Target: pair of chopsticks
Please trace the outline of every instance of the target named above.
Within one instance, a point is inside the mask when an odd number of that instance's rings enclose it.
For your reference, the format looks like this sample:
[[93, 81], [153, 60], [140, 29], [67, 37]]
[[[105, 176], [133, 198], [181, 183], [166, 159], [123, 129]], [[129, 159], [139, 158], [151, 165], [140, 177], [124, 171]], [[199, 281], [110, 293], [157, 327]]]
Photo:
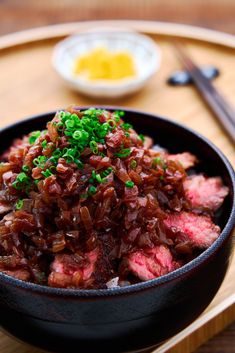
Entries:
[[211, 83], [202, 73], [200, 69], [192, 60], [186, 52], [183, 46], [180, 42], [174, 42], [174, 46], [178, 55], [178, 56], [184, 67], [191, 76], [196, 87], [203, 98], [217, 118], [221, 124], [227, 132], [233, 141], [235, 143], [235, 111]]

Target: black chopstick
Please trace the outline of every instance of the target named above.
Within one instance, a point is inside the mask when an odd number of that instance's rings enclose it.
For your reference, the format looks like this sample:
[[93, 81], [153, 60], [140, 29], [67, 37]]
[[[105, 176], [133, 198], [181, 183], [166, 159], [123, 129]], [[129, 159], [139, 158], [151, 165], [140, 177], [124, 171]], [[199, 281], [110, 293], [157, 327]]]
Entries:
[[185, 68], [191, 76], [197, 89], [207, 103], [210, 108], [213, 112], [234, 142], [235, 142], [235, 113], [234, 109], [230, 106], [222, 96], [211, 83], [202, 73], [200, 69], [192, 60], [185, 51], [182, 46], [179, 42], [173, 42], [178, 55], [183, 64]]

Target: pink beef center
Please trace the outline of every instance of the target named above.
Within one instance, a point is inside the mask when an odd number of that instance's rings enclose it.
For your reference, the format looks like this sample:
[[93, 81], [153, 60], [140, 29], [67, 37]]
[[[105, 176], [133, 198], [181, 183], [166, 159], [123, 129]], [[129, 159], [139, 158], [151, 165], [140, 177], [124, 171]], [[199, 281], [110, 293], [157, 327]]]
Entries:
[[131, 254], [128, 258], [128, 263], [130, 271], [143, 280], [149, 280], [163, 275], [168, 273], [168, 272], [172, 271], [178, 267], [177, 263], [174, 261], [170, 252], [166, 247], [162, 246], [158, 246], [150, 250], [148, 254], [141, 251], [137, 251]]
[[184, 187], [186, 196], [191, 202], [193, 207], [206, 207], [214, 211], [218, 209], [222, 204], [225, 198], [228, 193], [228, 188], [223, 185], [221, 179], [217, 177], [210, 178], [206, 178], [201, 175], [196, 175], [198, 176], [193, 176], [186, 179], [184, 183]]
[[184, 240], [189, 240], [193, 246], [196, 246], [200, 248], [204, 248], [210, 246], [217, 238], [220, 232], [220, 228], [214, 224], [212, 222], [210, 218], [206, 216], [197, 215], [192, 213], [183, 212], [181, 213], [169, 214], [167, 218], [164, 221], [165, 226], [169, 229], [174, 233], [177, 238]]

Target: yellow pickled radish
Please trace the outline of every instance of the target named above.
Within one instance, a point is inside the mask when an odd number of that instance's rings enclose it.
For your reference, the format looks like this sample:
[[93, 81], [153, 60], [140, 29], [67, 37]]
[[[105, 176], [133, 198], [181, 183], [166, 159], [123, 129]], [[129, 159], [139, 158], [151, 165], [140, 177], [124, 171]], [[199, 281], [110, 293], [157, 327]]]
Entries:
[[125, 78], [133, 76], [136, 74], [134, 62], [132, 55], [127, 51], [110, 52], [107, 48], [103, 47], [99, 47], [94, 49], [88, 53], [80, 56], [75, 60], [74, 70], [74, 74], [83, 76], [90, 80], [116, 80]]

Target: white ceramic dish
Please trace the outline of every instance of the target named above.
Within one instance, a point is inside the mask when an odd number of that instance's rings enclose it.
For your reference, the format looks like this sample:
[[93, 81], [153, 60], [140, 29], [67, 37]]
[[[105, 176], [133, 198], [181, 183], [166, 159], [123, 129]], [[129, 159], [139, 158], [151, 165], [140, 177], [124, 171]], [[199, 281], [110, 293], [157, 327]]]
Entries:
[[[74, 89], [84, 94], [95, 97], [103, 97], [116, 98], [133, 93], [142, 88], [145, 84], [158, 69], [161, 61], [161, 51], [154, 41], [148, 37], [131, 31], [104, 31], [95, 32], [86, 32], [76, 35], [71, 36], [60, 42], [56, 45], [53, 54], [52, 62], [54, 67], [60, 76]], [[114, 51], [127, 50], [132, 54], [136, 71], [136, 75], [132, 77], [118, 80], [101, 80], [91, 81], [83, 77], [74, 74], [73, 72], [75, 59], [97, 47], [105, 47], [110, 51]]]

